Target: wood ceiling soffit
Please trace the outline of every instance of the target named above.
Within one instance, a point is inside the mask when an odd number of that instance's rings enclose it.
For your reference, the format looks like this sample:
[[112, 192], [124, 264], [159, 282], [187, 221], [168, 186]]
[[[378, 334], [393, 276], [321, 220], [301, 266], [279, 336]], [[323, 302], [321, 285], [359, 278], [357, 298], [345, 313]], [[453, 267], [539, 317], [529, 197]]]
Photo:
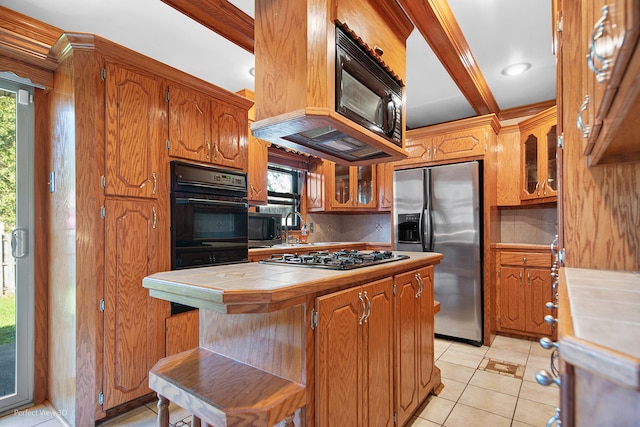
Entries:
[[55, 69], [57, 65], [55, 60], [50, 51], [53, 44], [55, 44], [63, 32], [62, 30], [29, 17], [16, 12], [10, 9], [0, 6], [0, 48], [9, 52], [11, 57], [22, 60], [33, 65], [37, 65], [50, 70]]
[[474, 110], [481, 115], [493, 113], [499, 114], [499, 107], [475, 60], [468, 44], [450, 8], [445, 0], [430, 0], [426, 1], [404, 0], [398, 0], [413, 22], [439, 59]]
[[253, 54], [254, 52], [254, 19], [232, 4], [225, 0], [160, 0], [164, 3], [170, 6], [223, 37]]

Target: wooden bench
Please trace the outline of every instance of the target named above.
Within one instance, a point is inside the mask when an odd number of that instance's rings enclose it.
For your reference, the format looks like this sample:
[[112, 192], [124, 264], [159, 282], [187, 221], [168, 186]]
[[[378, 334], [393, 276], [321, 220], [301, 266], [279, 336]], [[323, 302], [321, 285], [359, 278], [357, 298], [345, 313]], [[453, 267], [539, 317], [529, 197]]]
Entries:
[[237, 426], [258, 426], [271, 427], [284, 420], [287, 427], [294, 426], [293, 419], [295, 411], [305, 405], [305, 387], [299, 384], [221, 355], [203, 348], [196, 348], [161, 359], [152, 369], [149, 376], [149, 387], [158, 394], [158, 427], [169, 427], [169, 414], [168, 405], [170, 401], [191, 412], [194, 418], [193, 426], [198, 427], [201, 421], [216, 427]]

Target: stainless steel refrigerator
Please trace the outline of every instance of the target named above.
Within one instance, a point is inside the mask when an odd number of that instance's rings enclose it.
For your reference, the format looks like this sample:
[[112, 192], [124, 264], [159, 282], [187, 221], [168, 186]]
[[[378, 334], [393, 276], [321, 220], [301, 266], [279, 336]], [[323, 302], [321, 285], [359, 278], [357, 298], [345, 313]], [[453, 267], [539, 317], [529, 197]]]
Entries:
[[429, 251], [442, 253], [444, 257], [440, 264], [435, 266], [434, 283], [434, 296], [441, 304], [441, 310], [435, 317], [435, 332], [437, 336], [452, 338], [480, 346], [483, 340], [482, 265], [482, 242], [481, 163], [475, 161], [455, 164], [394, 171], [394, 205], [395, 249], [403, 251]]

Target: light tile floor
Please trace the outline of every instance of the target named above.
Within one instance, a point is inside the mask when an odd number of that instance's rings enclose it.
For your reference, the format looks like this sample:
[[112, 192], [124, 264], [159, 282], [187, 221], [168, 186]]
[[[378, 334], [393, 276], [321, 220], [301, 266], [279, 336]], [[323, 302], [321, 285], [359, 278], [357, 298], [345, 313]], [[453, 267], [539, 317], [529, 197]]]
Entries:
[[[431, 396], [424, 407], [409, 425], [413, 427], [486, 427], [512, 427], [545, 426], [558, 404], [559, 392], [556, 386], [543, 387], [535, 381], [534, 374], [541, 369], [550, 369], [550, 350], [542, 349], [537, 342], [498, 336], [490, 347], [478, 347], [436, 338], [435, 349], [436, 365], [441, 369], [442, 381], [445, 387], [438, 396]], [[40, 405], [0, 419], [0, 427], [57, 427], [66, 425], [57, 415], [55, 409], [47, 405]], [[122, 426], [145, 427], [156, 426], [156, 403], [150, 403], [100, 424], [101, 427], [118, 427]], [[485, 358], [519, 365], [524, 374], [522, 379], [482, 369], [481, 363]], [[191, 417], [186, 411], [172, 404], [170, 408], [171, 424], [176, 427], [190, 426]]]

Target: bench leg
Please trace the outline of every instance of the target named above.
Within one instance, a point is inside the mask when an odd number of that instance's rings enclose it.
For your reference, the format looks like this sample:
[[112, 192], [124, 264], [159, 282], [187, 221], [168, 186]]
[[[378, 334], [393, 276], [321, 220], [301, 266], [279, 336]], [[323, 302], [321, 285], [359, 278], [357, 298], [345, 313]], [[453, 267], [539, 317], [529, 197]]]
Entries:
[[283, 427], [295, 427], [294, 422], [294, 415], [296, 414], [291, 414], [285, 418]]
[[169, 427], [169, 400], [163, 396], [158, 393], [158, 402], [157, 406], [158, 410], [157, 425], [159, 427]]

